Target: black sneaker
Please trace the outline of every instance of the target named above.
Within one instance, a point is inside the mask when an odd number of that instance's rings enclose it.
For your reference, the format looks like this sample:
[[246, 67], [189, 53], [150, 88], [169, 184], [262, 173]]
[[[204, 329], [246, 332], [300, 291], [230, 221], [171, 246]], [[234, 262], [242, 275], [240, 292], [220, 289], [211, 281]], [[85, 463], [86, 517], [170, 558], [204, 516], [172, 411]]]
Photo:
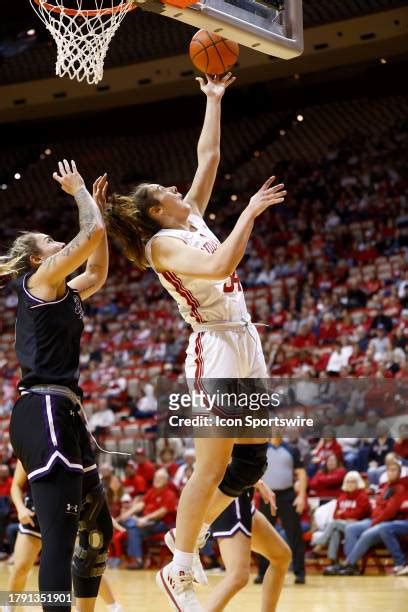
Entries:
[[345, 576], [356, 576], [360, 575], [360, 571], [358, 567], [355, 565], [346, 565], [341, 568], [338, 575]]
[[337, 576], [342, 568], [342, 566], [338, 564], [335, 564], [327, 566], [324, 570], [323, 573], [324, 576]]
[[305, 576], [301, 575], [297, 575], [295, 578], [294, 584], [305, 584], [306, 580], [305, 581]]
[[258, 574], [255, 578], [253, 582], [253, 584], [262, 584], [263, 582], [264, 576]]

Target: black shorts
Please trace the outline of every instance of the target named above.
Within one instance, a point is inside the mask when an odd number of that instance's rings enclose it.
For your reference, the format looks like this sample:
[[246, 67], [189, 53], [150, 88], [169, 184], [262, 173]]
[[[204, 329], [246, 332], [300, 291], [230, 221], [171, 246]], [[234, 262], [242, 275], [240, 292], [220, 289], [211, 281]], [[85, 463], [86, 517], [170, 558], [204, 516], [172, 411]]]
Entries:
[[68, 398], [55, 395], [41, 395], [33, 393], [29, 393], [20, 398], [16, 403], [13, 409], [10, 422], [10, 438], [15, 454], [20, 460], [27, 474], [28, 480], [32, 482], [50, 473], [56, 464], [61, 464], [66, 470], [82, 473], [86, 473], [97, 469], [93, 452], [91, 447], [89, 435], [77, 405], [73, 404]]
[[41, 539], [41, 533], [38, 521], [36, 516], [35, 515], [32, 519], [34, 523], [34, 527], [30, 524], [22, 525], [24, 524], [19, 523], [19, 527], [18, 528], [20, 533], [24, 535], [28, 535], [36, 537], [40, 539]]
[[211, 533], [214, 538], [226, 538], [233, 537], [238, 531], [251, 538], [252, 530], [252, 517], [255, 512], [255, 508], [252, 501], [253, 489], [248, 489], [232, 502], [219, 516], [211, 525]]

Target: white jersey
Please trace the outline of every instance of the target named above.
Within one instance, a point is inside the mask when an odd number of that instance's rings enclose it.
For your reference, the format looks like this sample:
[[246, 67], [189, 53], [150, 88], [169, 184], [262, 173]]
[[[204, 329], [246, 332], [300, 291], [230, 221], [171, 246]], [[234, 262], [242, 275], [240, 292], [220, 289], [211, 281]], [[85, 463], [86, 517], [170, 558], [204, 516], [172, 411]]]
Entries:
[[[167, 270], [161, 273], [156, 271], [163, 286], [176, 301], [181, 315], [185, 321], [195, 328], [206, 323], [249, 322], [250, 316], [247, 310], [242, 287], [236, 273], [225, 279], [216, 281], [178, 274]], [[150, 264], [154, 268], [151, 257], [151, 243], [156, 237], [166, 236], [178, 238], [190, 246], [213, 254], [221, 244], [200, 215], [190, 213], [188, 220], [195, 231], [164, 229], [155, 234], [146, 245], [146, 256]]]

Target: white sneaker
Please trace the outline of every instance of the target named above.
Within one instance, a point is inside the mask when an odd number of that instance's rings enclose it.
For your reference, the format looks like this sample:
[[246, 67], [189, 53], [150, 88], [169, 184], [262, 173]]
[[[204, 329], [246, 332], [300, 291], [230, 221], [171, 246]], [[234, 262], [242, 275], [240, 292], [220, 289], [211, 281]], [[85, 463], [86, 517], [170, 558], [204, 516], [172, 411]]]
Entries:
[[[202, 565], [198, 549], [204, 547], [209, 535], [209, 531], [205, 536], [201, 536], [198, 541], [198, 547], [196, 552], [194, 553], [192, 569], [193, 571], [194, 581], [202, 585], [208, 585], [208, 580], [205, 571]], [[164, 539], [166, 544], [170, 551], [174, 554], [175, 549], [176, 535], [176, 530], [173, 528], [168, 531], [165, 535]]]
[[181, 571], [177, 573], [173, 571], [171, 562], [160, 570], [156, 575], [156, 584], [165, 594], [172, 609], [178, 612], [204, 612], [196, 596], [193, 585], [194, 580], [192, 572], [185, 572]]
[[401, 576], [408, 575], [408, 565], [404, 565], [406, 566], [402, 566], [396, 573], [397, 576]]

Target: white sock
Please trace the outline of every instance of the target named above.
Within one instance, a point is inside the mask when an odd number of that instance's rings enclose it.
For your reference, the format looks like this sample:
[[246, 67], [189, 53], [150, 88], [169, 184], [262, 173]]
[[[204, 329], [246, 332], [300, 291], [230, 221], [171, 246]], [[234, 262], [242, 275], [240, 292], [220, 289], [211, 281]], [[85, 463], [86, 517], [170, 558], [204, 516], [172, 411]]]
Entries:
[[174, 554], [172, 565], [173, 568], [176, 572], [183, 571], [187, 572], [191, 571], [193, 563], [194, 553], [186, 552], [175, 549]]
[[115, 603], [109, 604], [107, 605], [108, 611], [111, 612], [117, 612], [120, 610], [122, 610], [121, 606], [117, 602], [113, 602]]

